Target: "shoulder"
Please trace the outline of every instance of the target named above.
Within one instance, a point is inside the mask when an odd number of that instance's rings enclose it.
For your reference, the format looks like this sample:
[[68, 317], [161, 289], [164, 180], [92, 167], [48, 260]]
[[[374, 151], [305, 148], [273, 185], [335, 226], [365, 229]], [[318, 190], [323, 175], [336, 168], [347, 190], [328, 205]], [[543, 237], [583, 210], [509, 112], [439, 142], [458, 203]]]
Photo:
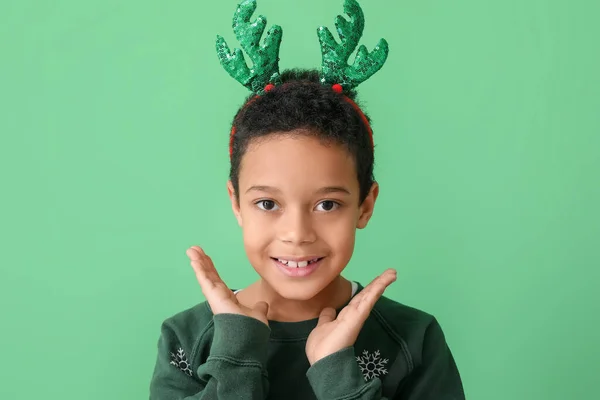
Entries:
[[388, 328], [393, 330], [404, 337], [407, 337], [419, 332], [423, 332], [429, 324], [431, 324], [435, 319], [430, 313], [401, 303], [384, 296], [382, 296], [376, 303], [373, 309], [372, 314], [383, 324]]
[[169, 317], [163, 321], [163, 326], [171, 328], [184, 335], [188, 334], [198, 334], [200, 328], [205, 327], [212, 324], [213, 314], [207, 302], [205, 301], [187, 309], [179, 312]]
[[408, 352], [416, 365], [420, 363], [423, 352], [427, 347], [445, 345], [445, 339], [439, 323], [433, 315], [427, 312], [401, 303], [384, 296], [382, 296], [375, 305], [371, 313], [371, 318], [375, 319], [384, 331]]
[[213, 325], [213, 314], [207, 302], [203, 302], [173, 315], [164, 320], [161, 326], [160, 346], [170, 350], [172, 352], [177, 352], [184, 353], [191, 364], [195, 364], [199, 358], [199, 354], [204, 347], [203, 343], [212, 341]]

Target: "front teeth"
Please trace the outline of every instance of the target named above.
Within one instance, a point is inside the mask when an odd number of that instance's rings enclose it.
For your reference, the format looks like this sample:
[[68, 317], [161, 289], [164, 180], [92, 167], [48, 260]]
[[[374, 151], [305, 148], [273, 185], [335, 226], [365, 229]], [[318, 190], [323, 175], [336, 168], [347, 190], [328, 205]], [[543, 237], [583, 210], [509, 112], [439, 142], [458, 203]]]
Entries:
[[[291, 268], [304, 268], [308, 266], [309, 265], [309, 261], [303, 261], [297, 262], [284, 260], [282, 259], [278, 259], [279, 262]], [[310, 264], [311, 263], [319, 260], [317, 259], [313, 259], [315, 260], [310, 260]]]

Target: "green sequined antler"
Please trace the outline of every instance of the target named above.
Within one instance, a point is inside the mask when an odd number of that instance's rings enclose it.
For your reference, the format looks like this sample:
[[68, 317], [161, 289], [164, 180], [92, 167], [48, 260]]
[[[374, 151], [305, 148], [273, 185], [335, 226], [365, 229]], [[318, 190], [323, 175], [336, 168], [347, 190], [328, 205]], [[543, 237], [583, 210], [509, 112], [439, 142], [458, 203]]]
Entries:
[[233, 30], [241, 46], [254, 65], [249, 69], [241, 50], [236, 48], [232, 54], [223, 37], [217, 35], [216, 47], [219, 60], [226, 71], [236, 80], [256, 94], [262, 94], [266, 85], [270, 83], [275, 84], [280, 82], [279, 67], [279, 50], [282, 37], [282, 28], [275, 24], [267, 33], [262, 46], [260, 40], [266, 27], [267, 21], [265, 17], [260, 14], [254, 22], [250, 22], [250, 18], [256, 9], [256, 0], [244, 0], [238, 7], [233, 18]]
[[385, 62], [389, 51], [388, 44], [385, 39], [381, 39], [373, 51], [369, 53], [364, 45], [359, 46], [353, 65], [348, 65], [348, 59], [358, 45], [364, 29], [364, 13], [356, 0], [344, 0], [344, 12], [351, 17], [350, 22], [339, 14], [334, 22], [341, 41], [339, 45], [327, 27], [320, 27], [317, 32], [321, 46], [322, 58], [321, 83], [340, 84], [344, 91], [351, 90], [369, 78], [379, 70]]

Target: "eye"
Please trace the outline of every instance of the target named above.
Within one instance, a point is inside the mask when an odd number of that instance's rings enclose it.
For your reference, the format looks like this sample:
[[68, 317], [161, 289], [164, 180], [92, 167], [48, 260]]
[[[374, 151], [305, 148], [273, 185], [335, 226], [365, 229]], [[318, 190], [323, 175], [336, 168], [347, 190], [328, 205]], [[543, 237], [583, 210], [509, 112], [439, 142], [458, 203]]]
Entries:
[[265, 211], [271, 211], [275, 210], [277, 206], [275, 202], [272, 200], [261, 200], [255, 203], [260, 209], [261, 209]]
[[330, 200], [320, 202], [317, 206], [317, 210], [320, 206], [321, 208], [321, 209], [317, 211], [326, 211], [324, 212], [332, 211], [335, 209], [337, 209], [340, 205], [338, 202]]

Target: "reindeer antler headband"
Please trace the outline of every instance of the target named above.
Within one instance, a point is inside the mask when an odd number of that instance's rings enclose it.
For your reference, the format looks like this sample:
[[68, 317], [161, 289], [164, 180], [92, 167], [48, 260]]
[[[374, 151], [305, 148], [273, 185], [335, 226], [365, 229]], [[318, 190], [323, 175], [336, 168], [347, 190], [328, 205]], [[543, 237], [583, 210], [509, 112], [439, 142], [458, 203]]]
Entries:
[[[233, 30], [240, 45], [253, 63], [251, 68], [246, 64], [241, 49], [234, 49], [233, 54], [222, 36], [217, 36], [216, 48], [221, 64], [230, 75], [256, 95], [262, 95], [272, 89], [281, 82], [279, 70], [279, 50], [282, 38], [282, 28], [276, 24], [270, 28], [261, 46], [260, 41], [266, 28], [267, 20], [262, 14], [253, 22], [249, 21], [256, 9], [256, 0], [244, 0], [238, 7], [233, 18]], [[333, 90], [342, 94], [353, 89], [376, 73], [385, 63], [389, 50], [386, 40], [381, 38], [373, 51], [369, 53], [364, 45], [359, 46], [353, 65], [349, 65], [348, 60], [358, 45], [364, 29], [364, 13], [356, 0], [344, 0], [344, 11], [350, 18], [350, 22], [339, 14], [334, 23], [342, 43], [337, 43], [329, 29], [322, 26], [317, 31], [322, 53], [322, 62], [320, 74], [320, 82], [325, 85], [331, 85]], [[361, 116], [367, 127], [372, 140], [372, 132], [367, 119], [357, 105], [345, 95], [345, 100], [351, 103]], [[235, 126], [231, 132], [232, 138], [235, 133]]]

